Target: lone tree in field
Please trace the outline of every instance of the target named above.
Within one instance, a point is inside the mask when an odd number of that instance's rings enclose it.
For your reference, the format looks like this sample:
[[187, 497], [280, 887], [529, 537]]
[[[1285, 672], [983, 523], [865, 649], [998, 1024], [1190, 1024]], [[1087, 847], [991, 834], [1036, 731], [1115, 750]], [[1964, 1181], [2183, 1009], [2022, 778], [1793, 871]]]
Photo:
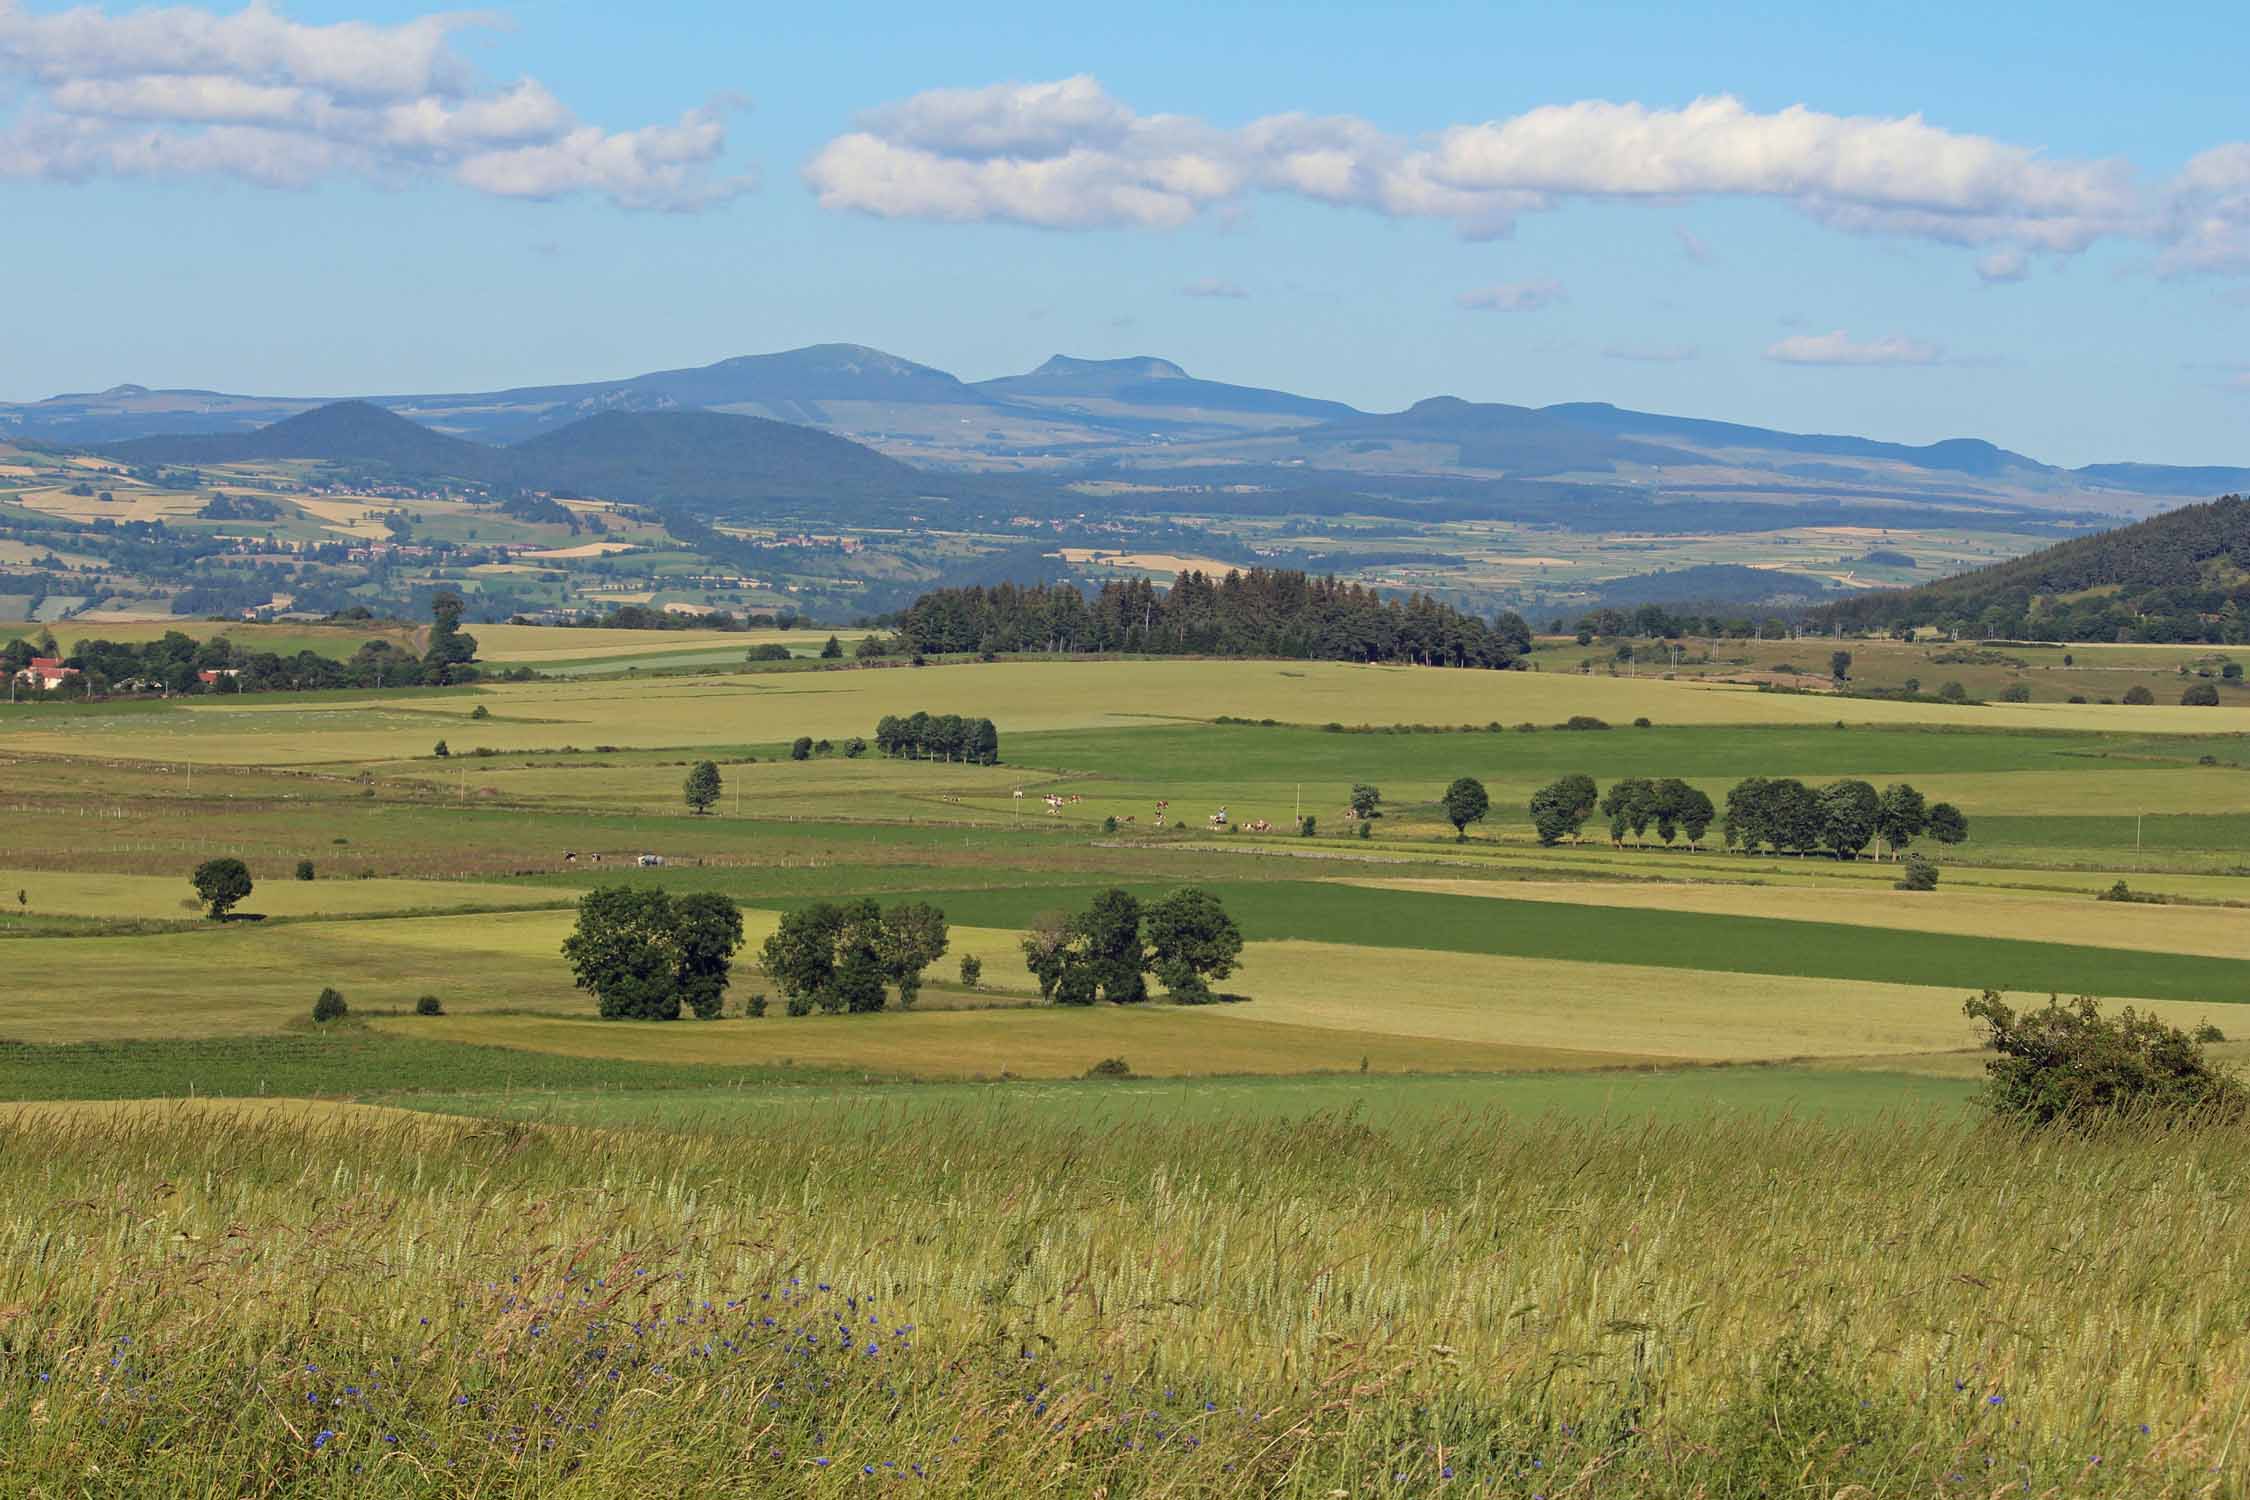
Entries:
[[1234, 970], [1245, 944], [1238, 928], [1215, 897], [1202, 889], [1186, 888], [1149, 906], [1144, 914], [1150, 966], [1175, 1002], [1186, 1004], [1208, 1003], [1214, 998], [1208, 980], [1227, 978]]
[[1586, 821], [1596, 809], [1599, 791], [1591, 777], [1574, 773], [1549, 784], [1533, 795], [1529, 804], [1529, 812], [1536, 835], [1542, 845], [1553, 846], [1566, 837], [1577, 840]]
[[1372, 784], [1355, 783], [1351, 790], [1349, 804], [1357, 819], [1370, 820], [1383, 816], [1380, 807], [1382, 796], [1380, 789]]
[[1461, 777], [1451, 784], [1443, 795], [1442, 804], [1445, 817], [1456, 829], [1458, 842], [1466, 842], [1466, 826], [1486, 818], [1490, 805], [1488, 793], [1481, 781], [1472, 777]]
[[2172, 1124], [2239, 1122], [2250, 1112], [2250, 1094], [2235, 1074], [2210, 1062], [2197, 1038], [2130, 1007], [2106, 1018], [2091, 996], [2066, 1004], [2054, 999], [2041, 1009], [2017, 1013], [1996, 992], [1989, 990], [1964, 1005], [1966, 1015], [1985, 1024], [1985, 1046], [1995, 1054], [1988, 1062], [1984, 1102], [1997, 1114], [2034, 1124], [2097, 1125], [2120, 1116]]
[[1830, 674], [1833, 682], [1840, 687], [1848, 680], [1854, 657], [1849, 651], [1837, 650], [1832, 653], [1830, 660]]
[[840, 660], [845, 655], [838, 636], [831, 635], [824, 644], [819, 653], [819, 659], [826, 660]]
[[237, 904], [252, 893], [253, 883], [246, 865], [237, 857], [220, 857], [205, 861], [196, 868], [190, 879], [199, 899], [206, 905], [208, 919], [223, 922]]
[[475, 659], [477, 648], [476, 638], [461, 632], [459, 624], [465, 605], [460, 595], [449, 590], [441, 590], [433, 597], [431, 606], [433, 620], [423, 661], [429, 680], [439, 685], [472, 679], [476, 674], [466, 665]]
[[687, 806], [698, 816], [705, 815], [720, 798], [722, 786], [722, 779], [716, 763], [710, 760], [703, 760], [696, 763], [685, 779], [683, 795]]
[[1953, 804], [1940, 802], [1931, 806], [1928, 811], [1927, 828], [1929, 836], [1939, 843], [1948, 846], [1957, 845], [1967, 840], [1969, 831], [1967, 818]]

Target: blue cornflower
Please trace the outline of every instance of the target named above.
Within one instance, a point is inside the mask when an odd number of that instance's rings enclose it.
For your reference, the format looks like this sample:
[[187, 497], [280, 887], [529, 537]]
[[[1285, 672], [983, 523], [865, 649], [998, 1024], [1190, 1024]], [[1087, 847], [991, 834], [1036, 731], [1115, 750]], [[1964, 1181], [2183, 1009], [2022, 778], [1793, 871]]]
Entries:
[[333, 1430], [323, 1429], [316, 1436], [313, 1442], [313, 1449], [317, 1451], [324, 1448], [336, 1435]]

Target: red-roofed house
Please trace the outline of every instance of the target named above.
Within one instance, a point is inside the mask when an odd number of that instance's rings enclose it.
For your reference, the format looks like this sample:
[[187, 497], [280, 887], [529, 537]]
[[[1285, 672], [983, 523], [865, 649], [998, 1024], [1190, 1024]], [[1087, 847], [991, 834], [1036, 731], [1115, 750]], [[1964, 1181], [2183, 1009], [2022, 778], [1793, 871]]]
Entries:
[[46, 691], [53, 691], [69, 678], [80, 675], [78, 669], [64, 666], [58, 657], [34, 657], [27, 667], [15, 674], [15, 680], [20, 683], [37, 687]]

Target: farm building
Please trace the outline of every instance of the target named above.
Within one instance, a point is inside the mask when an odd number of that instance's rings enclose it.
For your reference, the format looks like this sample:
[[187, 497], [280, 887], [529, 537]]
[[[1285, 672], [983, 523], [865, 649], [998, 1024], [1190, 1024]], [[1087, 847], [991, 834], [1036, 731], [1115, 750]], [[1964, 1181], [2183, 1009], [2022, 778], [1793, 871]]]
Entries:
[[53, 691], [70, 678], [80, 675], [79, 669], [63, 665], [61, 659], [56, 657], [33, 657], [28, 665], [15, 674], [15, 682], [37, 687], [44, 691]]

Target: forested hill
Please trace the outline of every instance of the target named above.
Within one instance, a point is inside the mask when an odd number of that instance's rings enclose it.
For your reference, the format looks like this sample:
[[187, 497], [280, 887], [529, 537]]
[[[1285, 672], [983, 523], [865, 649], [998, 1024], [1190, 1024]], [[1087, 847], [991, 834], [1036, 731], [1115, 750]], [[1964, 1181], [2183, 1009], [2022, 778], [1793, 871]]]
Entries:
[[2188, 506], [2137, 524], [2065, 542], [2016, 559], [1905, 591], [1869, 593], [1824, 607], [1815, 618], [1852, 630], [1935, 624], [1990, 638], [2025, 638], [2057, 640], [2250, 643], [2250, 499], [2232, 495], [2209, 503]]
[[1523, 619], [1507, 613], [1490, 623], [1431, 599], [1387, 600], [1370, 589], [1290, 571], [1254, 569], [1215, 579], [1195, 570], [1180, 575], [1167, 593], [1144, 581], [1110, 582], [1090, 601], [1073, 588], [1009, 585], [942, 590], [922, 596], [906, 613], [900, 633], [919, 652], [1126, 652], [1384, 662], [1505, 669], [1518, 666], [1532, 639]]

